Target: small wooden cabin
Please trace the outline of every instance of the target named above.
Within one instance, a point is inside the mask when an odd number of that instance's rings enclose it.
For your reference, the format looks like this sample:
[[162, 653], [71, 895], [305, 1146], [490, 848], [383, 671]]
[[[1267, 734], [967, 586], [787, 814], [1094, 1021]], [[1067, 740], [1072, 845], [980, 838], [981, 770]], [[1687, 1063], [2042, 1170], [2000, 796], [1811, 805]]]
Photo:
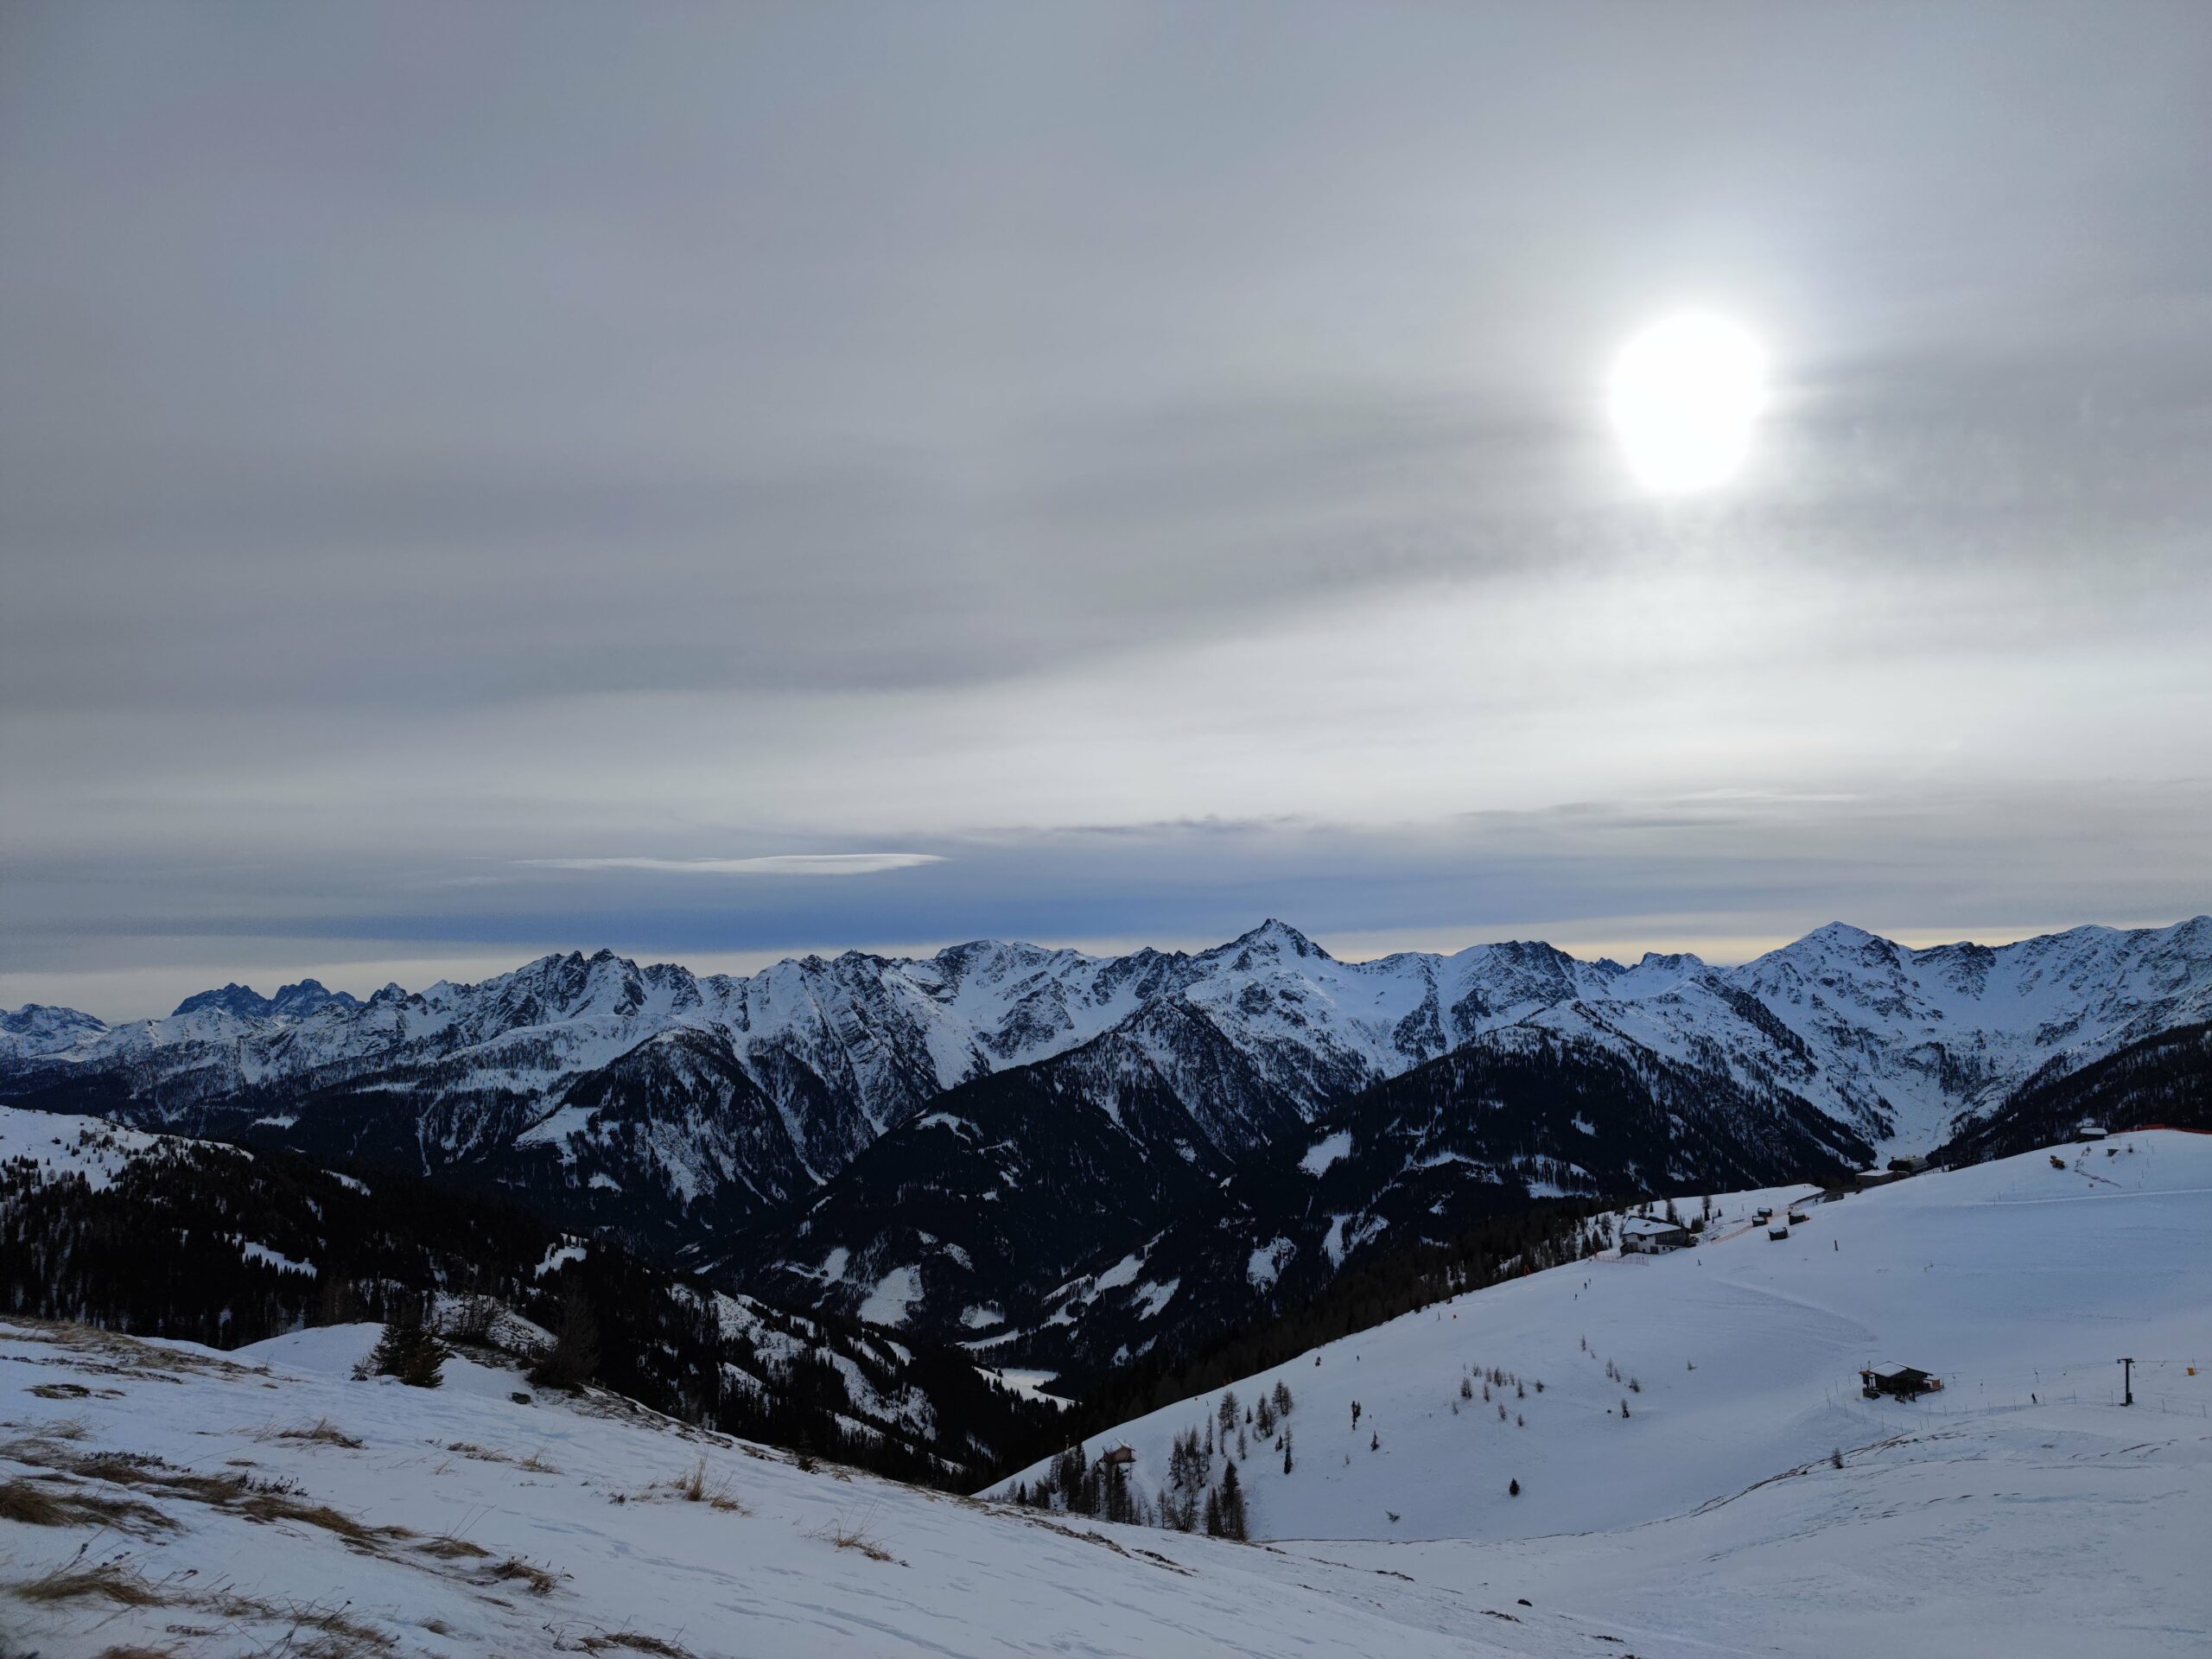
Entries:
[[1768, 1235], [1770, 1241], [1786, 1240], [1789, 1236], [1789, 1227], [1785, 1224], [1776, 1224], [1769, 1227]]
[[1135, 1464], [1136, 1455], [1133, 1448], [1125, 1443], [1113, 1446], [1103, 1452], [1099, 1459], [1102, 1465], [1113, 1466], [1126, 1466]]
[[1861, 1371], [1863, 1396], [1873, 1400], [1886, 1395], [1910, 1400], [1927, 1392], [1941, 1391], [1943, 1386], [1942, 1378], [1915, 1367], [1891, 1363], [1867, 1367]]
[[2077, 1126], [2076, 1137], [2085, 1141], [2102, 1141], [2108, 1132], [2103, 1125], [2085, 1120]]

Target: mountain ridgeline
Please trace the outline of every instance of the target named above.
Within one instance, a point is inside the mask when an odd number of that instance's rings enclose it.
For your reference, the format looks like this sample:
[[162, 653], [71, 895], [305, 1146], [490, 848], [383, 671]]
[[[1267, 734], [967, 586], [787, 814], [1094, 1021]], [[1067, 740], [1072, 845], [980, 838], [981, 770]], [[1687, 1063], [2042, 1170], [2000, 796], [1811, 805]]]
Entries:
[[0, 1100], [334, 1160], [355, 1158], [504, 1193], [577, 1235], [603, 1231], [734, 1290], [960, 1344], [979, 1359], [1087, 1376], [1185, 1351], [1298, 1306], [1377, 1252], [1433, 1249], [1484, 1222], [1544, 1201], [1825, 1177], [1880, 1154], [1967, 1143], [2019, 1100], [2212, 1014], [2212, 917], [2158, 930], [2077, 929], [1995, 949], [1962, 944], [1915, 950], [1838, 923], [1736, 969], [1656, 954], [1630, 966], [1522, 942], [1346, 963], [1277, 921], [1210, 950], [1107, 957], [982, 942], [914, 959], [810, 957], [734, 978], [599, 954], [549, 957], [484, 982], [351, 997], [307, 981], [266, 999], [240, 985], [190, 998], [168, 1018], [118, 1025], [37, 1004], [0, 1015]]

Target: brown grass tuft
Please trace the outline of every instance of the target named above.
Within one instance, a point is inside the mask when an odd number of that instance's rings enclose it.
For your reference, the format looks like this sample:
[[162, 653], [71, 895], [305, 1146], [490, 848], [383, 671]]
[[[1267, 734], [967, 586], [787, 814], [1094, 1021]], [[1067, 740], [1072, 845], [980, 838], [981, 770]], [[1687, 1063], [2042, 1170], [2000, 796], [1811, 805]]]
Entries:
[[854, 1550], [875, 1561], [888, 1563], [897, 1561], [897, 1557], [868, 1530], [867, 1516], [850, 1523], [842, 1520], [825, 1522], [810, 1531], [809, 1535], [831, 1543], [839, 1548]]
[[556, 1586], [562, 1575], [546, 1567], [541, 1567], [518, 1556], [512, 1556], [486, 1570], [488, 1576], [493, 1581], [519, 1580], [531, 1594], [541, 1596], [548, 1595]]
[[329, 1444], [349, 1449], [360, 1449], [365, 1442], [343, 1432], [327, 1415], [314, 1423], [276, 1431], [276, 1438]]
[[320, 1528], [357, 1545], [370, 1546], [384, 1541], [409, 1539], [415, 1535], [407, 1529], [395, 1526], [371, 1527], [329, 1506], [303, 1501], [289, 1493], [260, 1491], [248, 1494], [228, 1507], [249, 1519], [264, 1522], [287, 1520]]
[[117, 1561], [86, 1567], [72, 1562], [13, 1588], [16, 1596], [37, 1604], [56, 1604], [84, 1600], [105, 1600], [125, 1607], [173, 1605], [180, 1598], [149, 1580], [134, 1567]]
[[587, 1652], [596, 1653], [619, 1649], [654, 1656], [658, 1659], [694, 1659], [690, 1650], [671, 1640], [630, 1630], [596, 1633], [582, 1637], [577, 1645]]
[[176, 1522], [154, 1506], [137, 1501], [94, 1494], [51, 1478], [37, 1479], [18, 1477], [0, 1483], [0, 1520], [46, 1527], [111, 1526], [130, 1532], [175, 1529]]
[[483, 1548], [450, 1534], [418, 1542], [414, 1548], [419, 1552], [440, 1559], [480, 1559], [488, 1557], [490, 1552]]

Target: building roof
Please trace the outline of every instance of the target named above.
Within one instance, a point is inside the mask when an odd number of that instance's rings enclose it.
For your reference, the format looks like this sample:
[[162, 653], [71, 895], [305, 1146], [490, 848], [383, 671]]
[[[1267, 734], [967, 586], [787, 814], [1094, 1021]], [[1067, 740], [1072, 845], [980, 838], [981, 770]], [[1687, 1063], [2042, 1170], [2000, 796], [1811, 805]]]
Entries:
[[1669, 1222], [1658, 1217], [1629, 1217], [1621, 1223], [1620, 1230], [1623, 1236], [1650, 1236], [1687, 1231], [1686, 1224], [1679, 1222]]

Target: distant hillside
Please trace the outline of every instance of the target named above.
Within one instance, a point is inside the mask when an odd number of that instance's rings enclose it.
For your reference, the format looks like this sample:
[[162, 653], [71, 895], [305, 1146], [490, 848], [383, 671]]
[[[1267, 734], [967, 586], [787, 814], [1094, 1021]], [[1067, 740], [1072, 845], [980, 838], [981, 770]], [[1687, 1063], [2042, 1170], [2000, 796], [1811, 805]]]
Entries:
[[2116, 1131], [2152, 1124], [2212, 1132], [2212, 1023], [2200, 1023], [2163, 1032], [2075, 1071], [2056, 1063], [2009, 1096], [1987, 1116], [1974, 1122], [1936, 1153], [1936, 1160], [1952, 1165], [1970, 1164], [2069, 1140], [2085, 1121]]
[[226, 1350], [312, 1326], [385, 1317], [429, 1295], [449, 1336], [480, 1342], [514, 1324], [491, 1313], [509, 1308], [548, 1330], [561, 1328], [579, 1302], [597, 1332], [593, 1380], [690, 1421], [814, 1451], [922, 1483], [954, 1487], [984, 1478], [1001, 1457], [1042, 1433], [1056, 1411], [987, 1378], [962, 1354], [720, 1293], [611, 1243], [563, 1236], [524, 1209], [372, 1166], [338, 1174], [292, 1154], [146, 1135], [98, 1122], [0, 1108], [0, 1309], [39, 1318], [73, 1319], [135, 1335], [182, 1338]]

